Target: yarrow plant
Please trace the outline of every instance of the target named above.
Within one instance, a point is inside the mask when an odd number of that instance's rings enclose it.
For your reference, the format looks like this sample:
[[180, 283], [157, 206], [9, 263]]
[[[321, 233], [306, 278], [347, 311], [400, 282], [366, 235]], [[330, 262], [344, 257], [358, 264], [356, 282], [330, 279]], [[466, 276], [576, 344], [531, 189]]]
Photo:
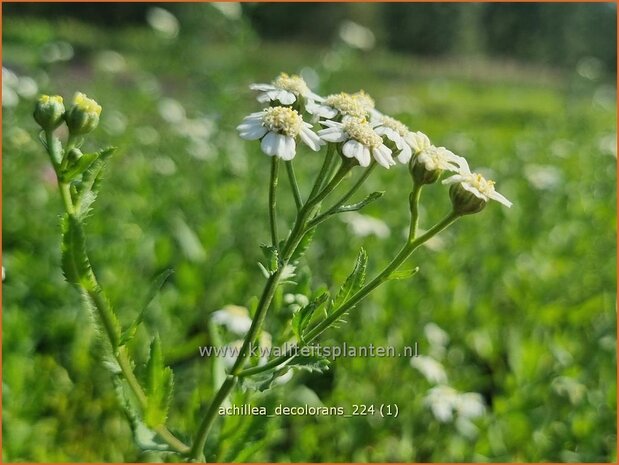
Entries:
[[[363, 91], [351, 94], [342, 92], [322, 97], [313, 92], [301, 77], [282, 73], [269, 84], [253, 84], [249, 87], [257, 93], [257, 100], [266, 107], [246, 117], [237, 128], [242, 139], [259, 142], [261, 151], [270, 157], [270, 180], [268, 188], [268, 210], [270, 243], [262, 246], [266, 261], [261, 266], [266, 282], [251, 317], [242, 311], [242, 325], [231, 322], [230, 308], [214, 313], [212, 319], [234, 327], [236, 332], [245, 333], [236, 357], [228, 362], [229, 369], [211, 401], [200, 414], [201, 420], [196, 432], [182, 434], [191, 441], [180, 440], [166, 425], [174, 381], [172, 370], [164, 365], [160, 340], [156, 337], [152, 342], [144, 380], [139, 378], [128, 346], [143, 320], [143, 309], [134, 322], [123, 328], [96, 277], [87, 253], [83, 223], [90, 211], [100, 186], [101, 173], [114, 148], [88, 153], [81, 152], [84, 140], [97, 127], [102, 110], [100, 104], [78, 92], [67, 110], [61, 96], [41, 96], [35, 107], [34, 118], [41, 128], [41, 140], [57, 176], [64, 213], [62, 221], [62, 267], [66, 280], [79, 290], [101, 329], [106, 349], [106, 365], [111, 369], [120, 401], [129, 414], [139, 445], [173, 453], [188, 461], [202, 460], [213, 455], [204, 447], [219, 415], [219, 409], [240, 384], [266, 389], [299, 369], [325, 370], [330, 362], [318, 356], [300, 356], [298, 350], [310, 345], [379, 286], [390, 280], [412, 277], [419, 269], [400, 269], [415, 250], [463, 216], [480, 212], [492, 199], [510, 208], [511, 203], [494, 189], [494, 183], [471, 171], [466, 160], [443, 147], [434, 146], [426, 135], [377, 110], [373, 99]], [[387, 265], [366, 281], [367, 253], [361, 249], [349, 275], [335, 295], [324, 292], [311, 299], [304, 296], [295, 306], [289, 323], [295, 342], [276, 357], [259, 359], [252, 355], [251, 347], [265, 339], [264, 325], [278, 287], [287, 286], [320, 224], [336, 215], [360, 210], [381, 197], [384, 192], [375, 192], [354, 203], [348, 203], [377, 165], [389, 169], [399, 163], [408, 167], [410, 192], [407, 208], [410, 218], [409, 235]], [[421, 234], [418, 230], [420, 200], [423, 187], [437, 182], [445, 171], [452, 174], [442, 183], [448, 185], [452, 208], [442, 219]], [[304, 196], [297, 182], [293, 162], [303, 144], [315, 153], [325, 149], [311, 189]], [[277, 206], [280, 164], [285, 164], [292, 199], [296, 206], [296, 215], [286, 233], [280, 237]], [[62, 143], [54, 132], [63, 123], [68, 128], [68, 138]], [[338, 196], [333, 195], [350, 177], [357, 178]], [[161, 286], [168, 276], [164, 274], [155, 281], [155, 289]]]

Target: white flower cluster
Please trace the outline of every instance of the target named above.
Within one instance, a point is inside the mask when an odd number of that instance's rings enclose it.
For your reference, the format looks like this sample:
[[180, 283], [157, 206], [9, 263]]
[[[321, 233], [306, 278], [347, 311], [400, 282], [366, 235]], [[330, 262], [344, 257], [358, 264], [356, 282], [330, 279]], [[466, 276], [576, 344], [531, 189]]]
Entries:
[[[409, 164], [414, 177], [421, 183], [435, 182], [444, 170], [456, 173], [442, 183], [459, 185], [458, 200], [466, 204], [463, 213], [475, 212], [475, 202], [465, 197], [470, 194], [483, 206], [491, 198], [510, 208], [511, 202], [494, 190], [494, 183], [471, 171], [466, 160], [443, 147], [435, 147], [423, 132], [410, 130], [405, 124], [376, 110], [374, 100], [365, 92], [350, 93], [342, 92], [322, 97], [311, 91], [302, 77], [283, 73], [270, 83], [250, 84], [250, 89], [258, 92], [257, 101], [270, 105], [262, 111], [248, 115], [237, 128], [242, 138], [249, 140], [260, 140], [262, 151], [269, 156], [276, 156], [287, 161], [296, 156], [296, 143], [299, 139], [315, 152], [327, 143], [336, 144], [341, 156], [356, 160], [361, 167], [368, 167], [373, 161], [386, 168], [396, 165], [396, 160], [403, 164]], [[312, 125], [304, 120], [304, 116], [318, 124], [319, 128], [315, 133]]]

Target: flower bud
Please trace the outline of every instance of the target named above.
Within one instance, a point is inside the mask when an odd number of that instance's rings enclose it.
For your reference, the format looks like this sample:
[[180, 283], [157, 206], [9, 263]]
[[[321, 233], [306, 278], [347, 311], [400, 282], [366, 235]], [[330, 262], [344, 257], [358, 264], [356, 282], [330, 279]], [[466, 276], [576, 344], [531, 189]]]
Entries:
[[417, 156], [411, 159], [409, 166], [410, 172], [412, 176], [415, 183], [420, 185], [427, 184], [431, 184], [437, 181], [440, 177], [443, 172], [443, 169], [428, 169], [424, 163], [420, 162]]
[[73, 100], [73, 105], [65, 115], [65, 119], [70, 132], [73, 135], [81, 135], [86, 134], [94, 130], [97, 126], [99, 122], [99, 118], [102, 108], [92, 99], [88, 98], [84, 93], [77, 92]]
[[43, 129], [47, 131], [52, 131], [58, 127], [63, 121], [63, 117], [65, 112], [65, 108], [63, 102], [63, 98], [60, 96], [41, 95], [36, 104], [33, 116], [36, 121], [41, 127]]
[[487, 201], [477, 196], [463, 187], [461, 183], [451, 184], [449, 192], [450, 197], [453, 207], [454, 212], [461, 215], [472, 214], [479, 212], [486, 206]]

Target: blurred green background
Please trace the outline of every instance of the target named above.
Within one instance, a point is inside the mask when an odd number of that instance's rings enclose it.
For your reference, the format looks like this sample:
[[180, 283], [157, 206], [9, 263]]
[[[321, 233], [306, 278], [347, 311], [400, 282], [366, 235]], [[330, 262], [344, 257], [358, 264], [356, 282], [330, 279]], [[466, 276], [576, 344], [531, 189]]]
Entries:
[[[269, 164], [256, 143], [241, 142], [234, 129], [243, 116], [259, 108], [247, 84], [268, 81], [281, 71], [301, 73], [318, 93], [367, 90], [381, 109], [470, 160], [471, 164], [498, 180], [497, 189], [515, 203], [509, 211], [495, 204], [473, 217], [467, 217], [419, 251], [411, 261], [422, 271], [410, 281], [392, 281], [378, 290], [348, 317], [348, 323], [323, 335], [322, 344], [418, 345], [422, 357], [412, 364], [408, 358], [338, 358], [327, 374], [302, 374], [265, 394], [237, 392], [234, 403], [343, 406], [349, 410], [353, 404], [398, 404], [399, 418], [333, 417], [228, 418], [208, 444], [209, 460], [250, 461], [616, 461], [616, 86], [616, 8], [615, 4], [4, 4], [3, 9], [3, 293], [3, 461], [141, 461], [170, 459], [135, 447], [129, 424], [115, 397], [110, 376], [101, 363], [95, 332], [75, 290], [63, 281], [59, 263], [59, 197], [31, 115], [36, 94], [85, 92], [104, 106], [100, 127], [86, 144], [119, 146], [87, 229], [92, 262], [124, 324], [132, 320], [154, 274], [170, 266], [175, 272], [148, 314], [133, 347], [141, 374], [148, 341], [158, 331], [177, 380], [170, 427], [181, 436], [196, 429], [199, 407], [212, 398], [212, 361], [198, 357], [198, 345], [208, 345], [209, 314], [229, 304], [246, 305], [262, 288], [259, 244], [267, 241], [266, 186]], [[386, 196], [359, 215], [347, 214], [324, 224], [307, 255], [303, 275], [313, 269], [312, 285], [335, 288], [344, 280], [361, 245], [369, 251], [371, 275], [394, 254], [405, 235], [409, 177], [402, 167], [374, 172], [364, 190], [387, 190]], [[486, 409], [478, 416], [462, 411], [449, 419], [438, 414], [448, 391], [430, 391], [438, 381], [458, 391], [480, 393]], [[450, 207], [446, 189], [437, 185], [425, 190], [421, 222], [426, 229]], [[282, 295], [265, 328], [280, 344], [293, 304]], [[306, 150], [297, 157], [297, 171], [305, 191], [321, 160]], [[290, 222], [294, 208], [287, 193], [280, 201], [283, 229]], [[307, 283], [283, 289], [286, 294], [304, 293]], [[236, 339], [220, 327], [224, 343]]]

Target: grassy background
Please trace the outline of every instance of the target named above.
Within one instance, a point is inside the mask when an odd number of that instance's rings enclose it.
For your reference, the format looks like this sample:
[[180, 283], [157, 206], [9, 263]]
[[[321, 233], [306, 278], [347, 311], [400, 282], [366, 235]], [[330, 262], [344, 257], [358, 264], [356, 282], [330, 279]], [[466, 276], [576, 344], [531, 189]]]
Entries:
[[[169, 425], [181, 434], [196, 430], [198, 408], [212, 397], [211, 361], [198, 358], [197, 345], [210, 343], [205, 335], [209, 313], [227, 304], [245, 305], [262, 287], [259, 244], [267, 241], [266, 187], [269, 165], [256, 144], [242, 142], [233, 129], [244, 115], [258, 108], [246, 85], [269, 80], [281, 70], [318, 76], [318, 92], [366, 89], [381, 108], [467, 158], [499, 181], [497, 188], [515, 203], [510, 211], [493, 204], [478, 216], [466, 218], [413, 257], [422, 270], [414, 280], [388, 282], [349, 316], [348, 323], [326, 333], [321, 342], [405, 346], [418, 342], [421, 353], [441, 361], [454, 388], [483, 394], [488, 410], [467, 433], [454, 422], [439, 423], [423, 400], [432, 385], [403, 358], [340, 358], [326, 375], [301, 375], [268, 393], [250, 395], [253, 405], [321, 404], [349, 408], [353, 404], [399, 404], [398, 419], [322, 417], [229, 419], [222, 427], [226, 440], [209, 443], [210, 459], [268, 461], [616, 461], [616, 318], [615, 314], [616, 148], [615, 87], [592, 73], [585, 60], [578, 68], [558, 70], [496, 61], [417, 58], [379, 50], [362, 53], [338, 41], [323, 48], [291, 42], [261, 42], [243, 20], [231, 19], [211, 8], [206, 27], [170, 39], [145, 26], [135, 25], [108, 31], [78, 22], [4, 17], [3, 65], [22, 79], [16, 83], [3, 72], [3, 87], [19, 90], [17, 104], [3, 106], [3, 262], [7, 276], [3, 286], [3, 461], [140, 461], [166, 458], [137, 450], [105, 369], [100, 364], [94, 330], [74, 290], [63, 281], [59, 265], [59, 198], [30, 115], [33, 107], [32, 78], [41, 92], [70, 95], [80, 89], [104, 106], [101, 125], [87, 145], [117, 145], [120, 151], [108, 168], [106, 183], [87, 228], [91, 259], [124, 324], [131, 321], [153, 275], [169, 266], [176, 271], [148, 315], [133, 348], [139, 363], [144, 363], [146, 342], [158, 331], [178, 382]], [[384, 222], [391, 234], [386, 238], [355, 236], [343, 220], [331, 220], [320, 230], [306, 259], [314, 284], [335, 288], [343, 281], [360, 246], [369, 250], [371, 272], [386, 262], [402, 242], [408, 218], [409, 177], [404, 168], [376, 171], [365, 190], [387, 190], [383, 199], [363, 212]], [[428, 227], [449, 208], [446, 189], [433, 185], [423, 194], [422, 227]], [[318, 155], [302, 151], [296, 164], [304, 192], [320, 163]], [[283, 305], [270, 314], [266, 330], [281, 335], [290, 310]], [[450, 336], [444, 348], [431, 342], [423, 328], [433, 322]], [[281, 200], [282, 231], [293, 215], [290, 197]], [[63, 43], [71, 45], [74, 54], [65, 60]], [[248, 394], [236, 393], [235, 403], [242, 403]]]

